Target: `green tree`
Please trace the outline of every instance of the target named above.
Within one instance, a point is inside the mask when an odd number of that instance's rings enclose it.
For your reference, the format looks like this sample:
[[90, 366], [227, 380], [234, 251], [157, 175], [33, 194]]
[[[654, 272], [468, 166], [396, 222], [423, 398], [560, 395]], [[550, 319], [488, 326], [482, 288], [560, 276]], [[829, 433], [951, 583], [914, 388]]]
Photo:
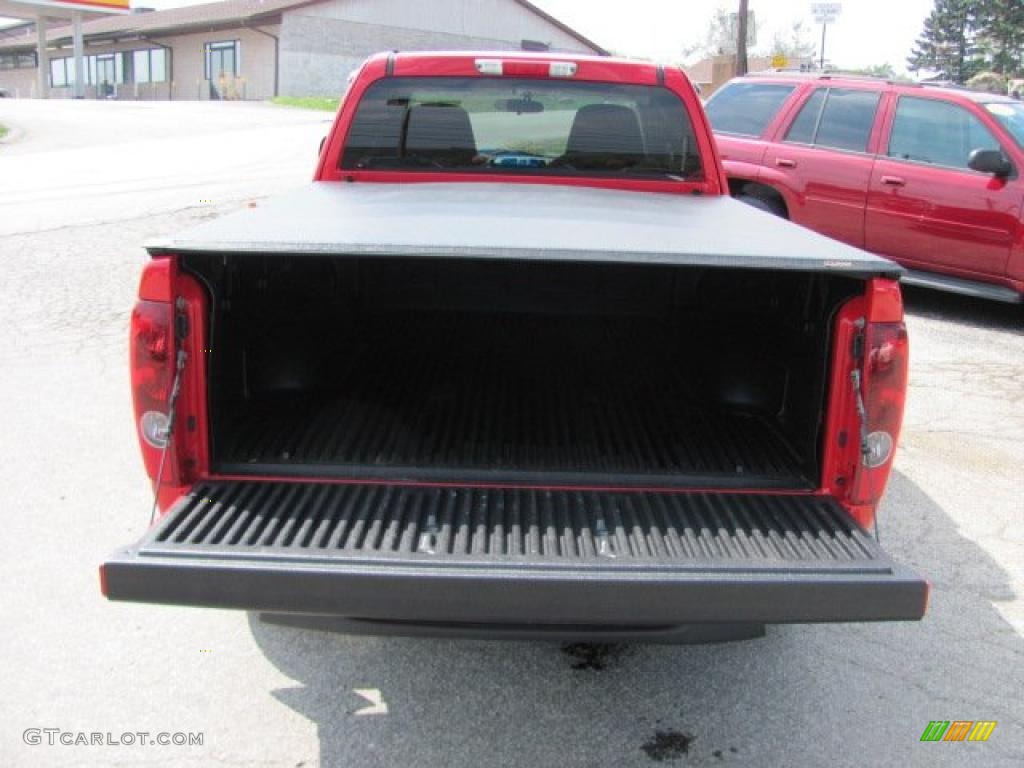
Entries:
[[933, 70], [962, 85], [972, 76], [984, 68], [984, 62], [979, 53], [976, 43], [977, 31], [982, 18], [981, 5], [988, 0], [936, 0], [933, 10], [925, 22], [923, 30], [908, 60], [908, 66], [913, 72], [924, 69]]
[[[703, 41], [682, 48], [682, 56], [686, 59], [724, 54], [735, 53], [737, 46], [737, 25], [738, 17], [723, 7], [718, 7], [715, 11]], [[755, 24], [748, 27], [748, 38], [756, 40], [758, 26], [755, 19]]]
[[910, 79], [904, 74], [900, 74], [896, 72], [894, 66], [887, 62], [882, 64], [847, 70], [842, 70], [846, 73], [850, 74], [870, 76], [892, 81], [904, 82]]
[[808, 38], [802, 21], [795, 21], [790, 27], [788, 33], [776, 32], [772, 40], [771, 54], [784, 56], [791, 61], [797, 61], [803, 59], [815, 59], [817, 55], [817, 47], [815, 42]]
[[1022, 55], [1024, 51], [1024, 0], [980, 0], [977, 11], [978, 45], [985, 57], [988, 69], [1009, 76], [1017, 75], [1024, 70]]
[[894, 69], [890, 63], [885, 63], [880, 65], [872, 65], [858, 69], [850, 70], [850, 74], [858, 74], [885, 79], [892, 79], [896, 76]]
[[967, 87], [973, 90], [1003, 95], [1007, 95], [1008, 85], [1006, 77], [998, 72], [989, 71], [987, 72], [982, 72], [974, 76], [966, 83]]
[[735, 40], [732, 36], [729, 12], [722, 8], [718, 8], [714, 13], [710, 24], [703, 40], [692, 45], [684, 47], [682, 53], [684, 58], [701, 57], [718, 55], [732, 48], [735, 44]]

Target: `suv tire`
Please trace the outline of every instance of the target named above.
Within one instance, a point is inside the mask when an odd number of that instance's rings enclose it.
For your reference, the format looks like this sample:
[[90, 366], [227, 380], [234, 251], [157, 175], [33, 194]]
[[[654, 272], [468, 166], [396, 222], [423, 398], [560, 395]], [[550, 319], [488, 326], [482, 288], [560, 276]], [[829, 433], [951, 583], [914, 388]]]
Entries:
[[788, 218], [787, 212], [782, 205], [775, 201], [748, 194], [739, 194], [735, 199], [746, 204], [758, 209], [782, 218]]

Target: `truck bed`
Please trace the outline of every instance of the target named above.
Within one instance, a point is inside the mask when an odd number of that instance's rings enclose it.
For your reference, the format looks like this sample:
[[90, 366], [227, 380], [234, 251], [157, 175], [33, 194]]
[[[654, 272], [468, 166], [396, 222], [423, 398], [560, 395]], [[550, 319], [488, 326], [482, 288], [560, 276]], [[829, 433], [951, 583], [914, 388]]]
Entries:
[[790, 489], [815, 489], [820, 473], [820, 439], [830, 327], [837, 307], [861, 287], [855, 279], [813, 274], [578, 262], [552, 265], [528, 261], [409, 257], [308, 257], [186, 256], [182, 266], [211, 290], [211, 348], [208, 354], [213, 470], [234, 475], [462, 482], [473, 481], [551, 484]]
[[215, 453], [224, 472], [325, 476], [383, 476], [428, 479], [527, 479], [543, 476], [545, 481], [710, 485], [726, 483], [734, 487], [813, 488], [807, 467], [771, 418], [702, 400], [691, 366], [682, 363], [671, 327], [654, 319], [595, 317], [404, 312], [379, 314], [363, 322], [350, 344], [338, 345], [346, 363], [325, 388], [271, 392], [236, 401], [220, 427]]

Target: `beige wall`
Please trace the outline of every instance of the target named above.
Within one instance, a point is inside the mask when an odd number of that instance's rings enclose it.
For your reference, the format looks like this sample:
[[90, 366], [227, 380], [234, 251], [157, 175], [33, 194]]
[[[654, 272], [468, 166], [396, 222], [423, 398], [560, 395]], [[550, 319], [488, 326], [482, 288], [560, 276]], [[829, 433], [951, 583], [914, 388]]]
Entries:
[[0, 87], [8, 91], [10, 97], [34, 97], [36, 90], [36, 68], [29, 69], [0, 70]]
[[[713, 58], [711, 66], [712, 78], [711, 83], [701, 83], [702, 98], [706, 99], [723, 85], [736, 76], [736, 55], [720, 55]], [[772, 65], [771, 57], [748, 57], [748, 72], [757, 72], [769, 69]]]
[[375, 27], [381, 30], [393, 30], [398, 34], [410, 31], [436, 33], [490, 42], [494, 46], [504, 49], [513, 44], [518, 48], [521, 40], [526, 39], [549, 43], [552, 50], [586, 53], [594, 53], [575, 37], [512, 0], [419, 0], [413, 4], [406, 0], [331, 0], [284, 11], [286, 17], [293, 15], [346, 21]]
[[[274, 40], [266, 35], [251, 29], [236, 28], [231, 30], [154, 39], [173, 47], [173, 88], [172, 95], [174, 99], [209, 99], [209, 83], [204, 78], [204, 62], [203, 47], [206, 43], [234, 40], [240, 40], [240, 51], [239, 82], [234, 84], [238, 97], [250, 100], [264, 100], [274, 96], [276, 58]], [[271, 34], [277, 35], [277, 26], [262, 28]]]
[[[274, 39], [256, 30], [248, 28], [236, 28], [214, 32], [160, 37], [153, 35], [150, 39], [100, 45], [86, 45], [84, 53], [90, 55], [163, 47], [170, 48], [169, 82], [116, 84], [114, 97], [120, 100], [197, 100], [205, 100], [210, 98], [209, 82], [204, 79], [204, 60], [203, 47], [206, 43], [236, 40], [240, 43], [239, 78], [227, 88], [237, 99], [262, 100], [274, 97], [276, 60]], [[12, 95], [35, 96], [35, 69], [22, 70], [0, 70], [0, 85], [10, 91]], [[70, 98], [71, 87], [50, 88], [50, 98]], [[51, 59], [72, 56], [72, 49], [68, 47], [48, 52]], [[97, 98], [97, 87], [87, 85], [85, 98]], [[278, 36], [279, 26], [260, 27], [270, 34]]]
[[280, 95], [337, 97], [343, 92], [348, 75], [359, 67], [368, 55], [387, 50], [519, 50], [524, 39], [547, 43], [554, 51], [592, 52], [573, 36], [512, 0], [419, 0], [415, 4], [403, 0], [329, 0], [315, 4], [286, 9], [282, 15]]

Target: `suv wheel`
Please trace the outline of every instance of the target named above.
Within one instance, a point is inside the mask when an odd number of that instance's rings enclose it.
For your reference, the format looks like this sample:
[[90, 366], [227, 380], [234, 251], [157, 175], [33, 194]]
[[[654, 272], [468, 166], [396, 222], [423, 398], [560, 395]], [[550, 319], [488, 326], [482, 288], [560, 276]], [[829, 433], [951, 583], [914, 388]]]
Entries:
[[746, 204], [758, 209], [782, 218], [788, 218], [786, 210], [779, 202], [748, 194], [739, 194], [735, 199]]

